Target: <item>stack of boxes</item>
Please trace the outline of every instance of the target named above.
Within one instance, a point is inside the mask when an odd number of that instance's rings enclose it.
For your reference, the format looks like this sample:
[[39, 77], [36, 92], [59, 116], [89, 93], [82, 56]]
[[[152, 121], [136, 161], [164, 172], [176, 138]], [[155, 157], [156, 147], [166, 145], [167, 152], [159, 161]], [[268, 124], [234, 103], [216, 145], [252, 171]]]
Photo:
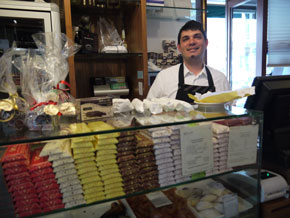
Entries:
[[[101, 134], [95, 135], [95, 139], [94, 143], [96, 152], [96, 160], [97, 164], [100, 174], [101, 180], [104, 185], [104, 197], [107, 199], [125, 195], [123, 188], [123, 180], [119, 168], [117, 164], [117, 158], [116, 154], [117, 152], [117, 148], [116, 144], [118, 143], [117, 137], [119, 136], [119, 133], [110, 133], [108, 134]], [[88, 126], [92, 132], [100, 131], [113, 130], [114, 128], [110, 125], [104, 122], [100, 121], [90, 122]]]
[[172, 127], [168, 127], [171, 129], [172, 133], [170, 137], [170, 144], [172, 149], [173, 157], [174, 175], [174, 180], [178, 183], [186, 181], [187, 177], [182, 176], [182, 169], [181, 154], [180, 135], [180, 128], [171, 126]]
[[215, 123], [212, 123], [213, 137], [213, 159], [214, 157], [213, 172], [211, 173], [215, 174], [226, 171], [227, 169], [228, 148], [229, 140], [229, 127], [227, 126]]
[[82, 195], [83, 191], [78, 178], [73, 158], [72, 157], [70, 145], [70, 139], [65, 139], [61, 140], [52, 141], [46, 144], [40, 153], [40, 156], [45, 157], [43, 156], [48, 156], [48, 161], [52, 162], [53, 172], [54, 174], [61, 193], [62, 193], [62, 201], [66, 208], [73, 207], [85, 203]]
[[180, 183], [182, 182], [189, 181], [190, 180], [190, 176], [184, 175], [186, 176], [182, 175], [182, 166], [181, 153], [180, 134], [180, 126], [170, 126], [169, 128], [171, 129], [172, 133], [170, 137], [170, 142], [173, 154], [174, 175], [174, 179], [176, 183]]
[[121, 132], [119, 137], [118, 138], [117, 151], [118, 149], [117, 157], [118, 155], [118, 163], [122, 177], [124, 185], [124, 191], [127, 195], [128, 194], [134, 193], [140, 191], [139, 176], [139, 167], [136, 161], [136, 141], [135, 132], [133, 131], [130, 131], [126, 132]]
[[48, 157], [40, 157], [40, 153], [43, 148], [37, 148], [32, 152], [31, 159], [31, 163], [29, 167], [29, 171], [32, 178], [32, 180], [40, 201], [40, 205], [44, 213], [58, 209], [64, 208], [64, 204], [62, 202], [62, 194], [60, 193], [59, 186], [57, 183], [52, 167], [51, 163], [48, 161]]
[[[0, 214], [4, 217], [13, 217], [14, 215], [14, 210], [12, 197], [8, 191], [6, 187], [5, 181], [6, 180], [2, 179], [0, 181]], [[0, 164], [0, 178], [4, 178], [4, 173], [2, 168]], [[2, 150], [1, 148], [0, 150]]]
[[154, 145], [153, 147], [156, 160], [156, 162], [158, 169], [158, 181], [161, 187], [164, 186], [170, 185], [175, 183], [174, 179], [174, 175], [173, 170], [174, 172], [173, 163], [173, 158], [172, 160], [173, 155], [170, 143], [171, 129], [167, 127], [161, 127], [157, 128], [153, 128], [148, 130], [147, 133], [153, 141]]
[[158, 171], [156, 163], [155, 154], [154, 156], [153, 146], [154, 144], [151, 138], [148, 136], [143, 131], [139, 131], [136, 136], [137, 141], [136, 150], [136, 158], [137, 164], [139, 167], [140, 172], [139, 177], [140, 186], [141, 190], [146, 190], [159, 187], [160, 186], [158, 180]]
[[30, 156], [29, 144], [20, 144], [8, 146], [3, 156], [1, 161], [4, 172], [4, 176], [8, 189], [9, 193], [12, 195], [15, 213], [20, 217], [28, 216], [42, 212], [40, 205], [39, 199], [37, 194], [36, 189], [33, 184], [32, 179], [29, 172]]
[[[91, 136], [86, 136], [84, 137], [72, 138], [71, 145], [72, 150], [78, 175], [82, 186], [84, 191], [84, 198], [86, 203], [91, 203], [99, 200], [103, 200], [105, 198], [104, 194], [103, 185], [97, 166], [95, 159], [95, 148], [93, 142], [95, 137]], [[77, 123], [69, 126], [73, 133], [86, 133], [91, 131], [89, 127], [84, 123]]]
[[170, 143], [172, 149], [173, 155], [173, 160], [174, 174], [174, 178], [177, 183], [183, 181], [182, 179], [181, 154], [180, 135], [180, 130], [179, 128], [169, 127], [172, 131], [172, 133], [170, 137], [171, 140]]

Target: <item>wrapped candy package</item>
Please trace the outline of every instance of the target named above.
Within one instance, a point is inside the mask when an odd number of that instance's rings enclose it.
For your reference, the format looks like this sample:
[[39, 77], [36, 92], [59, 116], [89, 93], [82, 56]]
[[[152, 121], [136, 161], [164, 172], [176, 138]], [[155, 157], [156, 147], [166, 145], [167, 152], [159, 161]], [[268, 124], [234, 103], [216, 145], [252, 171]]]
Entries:
[[51, 33], [39, 33], [31, 35], [39, 49], [29, 49], [23, 54], [18, 57], [15, 61], [16, 68], [21, 72], [21, 90], [22, 94], [30, 106], [30, 110], [26, 113], [26, 124], [30, 130], [49, 130], [57, 128], [57, 121], [59, 116], [72, 115], [76, 114], [74, 99], [66, 91], [68, 90], [62, 86], [70, 86], [64, 81], [68, 74], [68, 65], [67, 58], [77, 52], [79, 48], [79, 46], [75, 44], [63, 34]]
[[17, 88], [14, 82], [12, 73], [13, 63], [13, 59], [15, 58], [16, 52], [15, 48], [13, 47], [5, 52], [0, 59], [0, 92], [6, 93], [9, 97], [5, 99], [0, 99], [0, 122], [2, 122], [13, 128], [13, 129], [20, 130], [24, 128], [24, 124], [23, 121], [25, 117], [25, 112], [28, 108], [28, 105], [24, 99], [19, 96], [17, 92]]

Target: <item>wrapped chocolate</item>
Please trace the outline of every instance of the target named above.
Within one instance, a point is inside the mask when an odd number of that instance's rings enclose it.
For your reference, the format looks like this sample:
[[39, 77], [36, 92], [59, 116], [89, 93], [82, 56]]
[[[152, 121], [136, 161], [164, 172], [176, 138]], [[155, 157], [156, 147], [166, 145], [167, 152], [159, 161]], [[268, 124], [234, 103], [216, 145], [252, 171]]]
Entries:
[[53, 33], [38, 33], [31, 35], [39, 49], [34, 50], [30, 49], [24, 54], [20, 56], [18, 62], [18, 69], [22, 72], [21, 82], [22, 94], [29, 104], [31, 106], [26, 118], [26, 123], [30, 130], [49, 130], [57, 128], [57, 121], [60, 115], [75, 115], [76, 112], [74, 104], [74, 99], [67, 92], [68, 89], [62, 87], [70, 85], [64, 81], [67, 76], [69, 67], [68, 66], [67, 58], [77, 52], [79, 48], [79, 46], [75, 44], [63, 34]]

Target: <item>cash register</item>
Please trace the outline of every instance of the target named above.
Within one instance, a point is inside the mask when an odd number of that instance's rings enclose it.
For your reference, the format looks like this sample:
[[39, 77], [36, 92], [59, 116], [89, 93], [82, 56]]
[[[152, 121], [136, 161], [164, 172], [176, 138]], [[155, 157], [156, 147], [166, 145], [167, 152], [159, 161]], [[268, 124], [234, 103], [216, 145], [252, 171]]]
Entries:
[[[283, 197], [288, 198], [289, 196], [289, 187], [285, 179], [280, 175], [274, 172], [265, 169], [261, 169], [261, 174], [260, 181], [261, 189], [260, 202], [267, 202], [267, 201]], [[235, 189], [235, 187], [245, 193], [244, 194], [248, 196], [254, 196], [257, 190], [257, 172], [248, 170], [249, 171], [242, 171], [227, 175], [226, 176], [225, 180], [231, 184]]]

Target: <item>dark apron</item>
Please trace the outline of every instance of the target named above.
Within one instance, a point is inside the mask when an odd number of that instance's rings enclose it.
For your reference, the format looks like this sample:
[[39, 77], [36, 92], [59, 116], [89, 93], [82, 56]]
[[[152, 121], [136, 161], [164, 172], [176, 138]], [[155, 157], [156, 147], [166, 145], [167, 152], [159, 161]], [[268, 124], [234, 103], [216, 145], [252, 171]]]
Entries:
[[185, 101], [189, 103], [193, 103], [195, 101], [187, 96], [190, 94], [195, 95], [195, 93], [205, 94], [206, 93], [209, 91], [211, 92], [215, 92], [215, 88], [211, 74], [208, 68], [205, 66], [206, 71], [208, 80], [208, 86], [197, 86], [184, 84], [184, 69], [183, 64], [181, 64], [179, 70], [179, 78], [178, 89], [176, 97], [176, 99]]

